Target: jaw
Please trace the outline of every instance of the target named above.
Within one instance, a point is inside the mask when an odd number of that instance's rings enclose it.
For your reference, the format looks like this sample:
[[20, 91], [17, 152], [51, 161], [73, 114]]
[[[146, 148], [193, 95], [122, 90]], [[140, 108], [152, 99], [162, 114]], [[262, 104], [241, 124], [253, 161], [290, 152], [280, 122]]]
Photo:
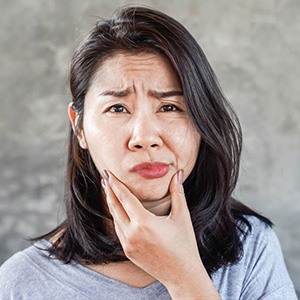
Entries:
[[171, 205], [171, 199], [169, 195], [159, 200], [151, 200], [141, 201], [141, 202], [145, 209], [154, 214], [158, 216], [166, 216], [170, 213]]

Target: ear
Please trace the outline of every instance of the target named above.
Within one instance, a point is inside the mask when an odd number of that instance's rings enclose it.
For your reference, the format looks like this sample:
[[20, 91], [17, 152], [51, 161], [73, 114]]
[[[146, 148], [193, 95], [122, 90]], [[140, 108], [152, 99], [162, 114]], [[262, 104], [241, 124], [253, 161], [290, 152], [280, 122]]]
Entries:
[[74, 134], [77, 136], [80, 145], [82, 149], [87, 149], [87, 145], [83, 130], [84, 129], [80, 129], [76, 130], [77, 126], [78, 119], [79, 117], [78, 113], [74, 112], [73, 107], [73, 102], [70, 102], [68, 108], [68, 115], [71, 122]]

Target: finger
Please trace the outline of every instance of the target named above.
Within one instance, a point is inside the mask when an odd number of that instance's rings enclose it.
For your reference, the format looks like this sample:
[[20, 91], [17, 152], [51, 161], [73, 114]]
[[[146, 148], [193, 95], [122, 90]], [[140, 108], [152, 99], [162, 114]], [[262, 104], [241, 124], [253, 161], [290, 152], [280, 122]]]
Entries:
[[126, 237], [124, 233], [124, 226], [119, 225], [118, 223], [114, 223], [115, 231], [116, 234], [123, 248], [123, 245], [126, 241]]
[[106, 195], [106, 199], [109, 210], [113, 218], [114, 223], [117, 223], [121, 225], [127, 225], [130, 221], [130, 220], [126, 212], [116, 196], [113, 191], [108, 184], [106, 180], [102, 179], [101, 183]]
[[136, 219], [140, 217], [143, 218], [147, 216], [148, 212], [143, 206], [139, 200], [133, 195], [127, 187], [110, 172], [106, 170], [106, 181], [107, 181], [110, 188], [119, 201], [119, 202], [122, 206], [127, 214], [130, 220]]
[[169, 190], [170, 190], [171, 202], [171, 210], [170, 215], [174, 217], [174, 216], [181, 215], [186, 212], [189, 214], [188, 206], [187, 206], [183, 185], [183, 170], [180, 170], [174, 174], [171, 180]]

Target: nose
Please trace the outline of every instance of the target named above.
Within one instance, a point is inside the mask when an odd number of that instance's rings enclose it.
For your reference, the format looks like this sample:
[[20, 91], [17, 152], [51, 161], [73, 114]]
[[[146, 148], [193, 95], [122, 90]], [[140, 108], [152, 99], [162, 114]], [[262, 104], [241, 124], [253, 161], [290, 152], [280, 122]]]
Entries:
[[131, 151], [146, 150], [155, 149], [155, 148], [159, 149], [163, 145], [163, 141], [161, 135], [160, 129], [157, 120], [148, 115], [139, 116], [134, 120], [131, 125], [131, 132], [130, 137], [128, 143], [128, 147]]

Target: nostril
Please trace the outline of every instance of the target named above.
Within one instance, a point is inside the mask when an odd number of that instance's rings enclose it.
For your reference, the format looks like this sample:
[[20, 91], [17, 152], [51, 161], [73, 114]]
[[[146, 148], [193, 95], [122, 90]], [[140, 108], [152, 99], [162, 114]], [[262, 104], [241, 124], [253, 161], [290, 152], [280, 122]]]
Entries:
[[130, 141], [128, 145], [129, 149], [130, 149], [134, 151], [141, 150], [148, 150], [154, 148], [159, 148], [160, 146], [160, 144], [158, 143], [150, 143], [146, 142], [144, 143], [140, 142]]

